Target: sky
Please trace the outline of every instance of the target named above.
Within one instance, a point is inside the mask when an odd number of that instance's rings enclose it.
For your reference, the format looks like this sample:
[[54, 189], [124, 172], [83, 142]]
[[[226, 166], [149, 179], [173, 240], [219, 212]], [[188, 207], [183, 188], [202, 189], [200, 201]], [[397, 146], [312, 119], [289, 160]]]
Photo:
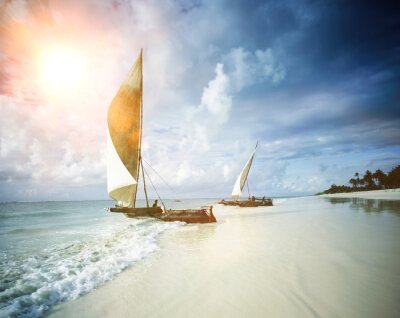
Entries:
[[[40, 1], [0, 0], [0, 201], [80, 200], [107, 199], [106, 170], [107, 111], [112, 98], [143, 47], [144, 100], [143, 145], [142, 153], [152, 182], [163, 198], [229, 198], [236, 179], [258, 140], [259, 144], [249, 178], [250, 193], [260, 196], [284, 196], [312, 194], [326, 189], [332, 184], [346, 184], [355, 172], [380, 169], [386, 172], [400, 163], [400, 2], [296, 0], [256, 1], [183, 0], [147, 1], [44, 0]], [[154, 190], [149, 186], [150, 197], [155, 197]]]

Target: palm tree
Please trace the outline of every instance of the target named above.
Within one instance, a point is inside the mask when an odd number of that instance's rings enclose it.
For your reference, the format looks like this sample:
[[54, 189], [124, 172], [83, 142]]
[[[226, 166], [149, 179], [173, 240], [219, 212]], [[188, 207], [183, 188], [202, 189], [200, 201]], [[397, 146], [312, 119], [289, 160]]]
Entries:
[[372, 173], [368, 170], [367, 170], [364, 175], [363, 179], [365, 183], [368, 190], [372, 190], [373, 189], [375, 184], [374, 183], [372, 176]]
[[400, 186], [400, 165], [398, 165], [398, 166], [394, 168], [388, 173], [387, 177], [387, 181], [389, 188], [399, 188]]
[[379, 189], [385, 188], [385, 185], [387, 176], [382, 170], [378, 169], [372, 175], [372, 177], [377, 185]]
[[356, 181], [355, 186], [358, 187], [356, 186], [360, 185], [359, 173], [357, 171], [354, 175], [356, 179], [355, 178]]

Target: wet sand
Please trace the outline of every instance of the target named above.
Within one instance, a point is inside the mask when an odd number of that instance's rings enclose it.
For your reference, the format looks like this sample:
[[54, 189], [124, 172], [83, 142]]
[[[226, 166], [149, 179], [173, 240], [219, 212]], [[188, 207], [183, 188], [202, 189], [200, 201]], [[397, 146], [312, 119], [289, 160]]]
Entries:
[[398, 201], [305, 197], [301, 198], [275, 200], [274, 207], [244, 208], [216, 206], [214, 210], [219, 223], [203, 225], [184, 225], [163, 234], [160, 240], [160, 249], [149, 257], [124, 271], [113, 280], [81, 298], [54, 307], [49, 313], [49, 317], [397, 317], [400, 309], [400, 205]]

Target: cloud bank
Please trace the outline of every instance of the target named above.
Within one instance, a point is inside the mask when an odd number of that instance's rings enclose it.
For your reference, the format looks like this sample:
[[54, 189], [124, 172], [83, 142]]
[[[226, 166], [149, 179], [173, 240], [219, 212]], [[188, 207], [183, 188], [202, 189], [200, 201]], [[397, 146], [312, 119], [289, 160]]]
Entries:
[[[149, 173], [163, 197], [228, 197], [236, 177], [258, 139], [260, 145], [250, 176], [250, 186], [256, 195], [292, 195], [318, 192], [333, 183], [345, 183], [355, 171], [366, 169], [389, 169], [398, 163], [400, 131], [398, 35], [395, 31], [400, 19], [394, 4], [372, 6], [356, 1], [343, 7], [343, 2], [273, 1], [266, 2], [218, 1], [39, 1], [12, 0], [0, 4], [0, 201], [99, 199], [107, 198], [105, 180], [106, 117], [108, 106], [140, 49], [144, 48], [144, 109], [143, 156], [173, 188], [172, 192], [148, 166]], [[48, 52], [59, 47], [77, 50], [82, 63], [79, 86], [59, 88], [43, 81], [43, 70]]]

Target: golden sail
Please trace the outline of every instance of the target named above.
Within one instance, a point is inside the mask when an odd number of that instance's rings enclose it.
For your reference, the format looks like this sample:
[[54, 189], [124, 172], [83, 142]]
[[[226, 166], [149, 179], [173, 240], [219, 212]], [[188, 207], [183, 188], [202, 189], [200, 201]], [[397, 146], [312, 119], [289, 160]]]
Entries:
[[119, 206], [135, 207], [139, 169], [141, 148], [142, 114], [142, 92], [143, 88], [142, 77], [142, 50], [138, 57], [111, 103], [108, 112], [108, 130], [109, 134], [108, 149], [108, 192], [110, 197], [117, 201]]

